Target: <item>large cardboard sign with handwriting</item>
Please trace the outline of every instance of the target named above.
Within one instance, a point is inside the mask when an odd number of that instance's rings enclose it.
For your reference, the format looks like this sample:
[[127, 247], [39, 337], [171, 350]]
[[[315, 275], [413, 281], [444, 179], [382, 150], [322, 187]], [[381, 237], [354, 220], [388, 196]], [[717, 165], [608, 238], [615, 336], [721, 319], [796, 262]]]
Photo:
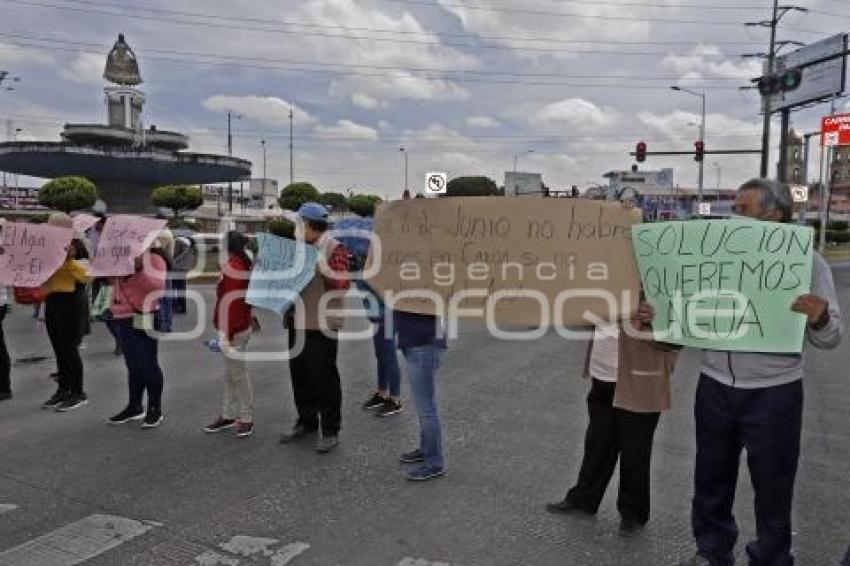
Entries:
[[258, 250], [258, 257], [252, 273], [246, 300], [251, 305], [267, 309], [282, 315], [286, 312], [293, 303], [295, 298], [303, 291], [316, 275], [316, 267], [320, 259], [319, 252], [314, 246], [260, 232], [257, 236]]
[[408, 312], [486, 317], [500, 322], [533, 325], [591, 325], [595, 317], [606, 321], [631, 314], [637, 303], [639, 281], [631, 243], [631, 226], [641, 220], [640, 210], [627, 210], [621, 204], [577, 199], [536, 199], [501, 197], [417, 199], [389, 203], [379, 209], [374, 221], [375, 234], [365, 274], [368, 284], [393, 308]]
[[646, 298], [655, 308], [654, 331], [658, 340], [681, 345], [713, 350], [780, 353], [798, 353], [802, 350], [805, 328], [805, 316], [791, 311], [790, 307], [796, 298], [810, 291], [813, 256], [813, 229], [801, 226], [736, 219], [645, 224], [634, 227], [634, 246]]
[[10, 223], [0, 226], [0, 284], [15, 287], [37, 287], [43, 284], [67, 259], [67, 250], [74, 233], [73, 229], [56, 227], [43, 224]]
[[135, 270], [134, 260], [142, 254], [151, 244], [158, 234], [166, 226], [166, 220], [128, 215], [116, 215], [108, 218], [101, 235], [95, 257], [90, 268], [94, 276], [101, 277], [123, 276], [133, 274]]

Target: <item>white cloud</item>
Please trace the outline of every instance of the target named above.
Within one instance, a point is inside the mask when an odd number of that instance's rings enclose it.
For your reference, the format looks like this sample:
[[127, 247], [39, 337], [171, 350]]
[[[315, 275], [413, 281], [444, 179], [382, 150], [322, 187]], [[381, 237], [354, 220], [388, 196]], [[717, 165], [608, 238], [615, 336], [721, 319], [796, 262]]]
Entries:
[[105, 61], [105, 57], [101, 55], [92, 53], [80, 53], [77, 57], [72, 60], [69, 66], [63, 68], [60, 73], [62, 77], [73, 82], [84, 84], [102, 85], [104, 82], [103, 76]]
[[[649, 112], [640, 112], [637, 116], [640, 122], [655, 132], [670, 140], [688, 140], [696, 136], [696, 128], [687, 124], [698, 124], [702, 118], [699, 114], [677, 110], [666, 114], [656, 114]], [[761, 124], [756, 121], [747, 121], [717, 113], [706, 115], [706, 136], [709, 141], [712, 136], [735, 138], [757, 137], [761, 131]]]
[[344, 138], [368, 140], [378, 140], [378, 132], [373, 128], [359, 124], [347, 119], [341, 119], [333, 126], [317, 126], [315, 130], [320, 137], [327, 138]]
[[592, 102], [579, 98], [571, 98], [547, 104], [531, 116], [530, 120], [535, 126], [551, 129], [562, 129], [566, 128], [572, 133], [593, 133], [599, 130], [616, 124], [619, 118], [617, 111], [612, 108], [598, 106]]
[[761, 60], [735, 60], [723, 57], [723, 54], [719, 47], [714, 45], [701, 44], [694, 47], [690, 52], [683, 55], [673, 54], [667, 55], [662, 61], [662, 66], [680, 76], [679, 84], [694, 84], [705, 78], [735, 79], [746, 80], [761, 74]]
[[206, 110], [213, 112], [232, 112], [262, 123], [281, 124], [288, 123], [290, 107], [293, 111], [293, 120], [296, 125], [303, 125], [315, 123], [316, 119], [300, 107], [278, 97], [250, 95], [244, 96], [214, 95], [206, 98], [201, 103]]
[[367, 108], [386, 107], [389, 103], [404, 100], [466, 100], [470, 95], [468, 90], [453, 82], [439, 79], [427, 79], [405, 72], [401, 72], [380, 80], [368, 79], [359, 77], [338, 79], [332, 82], [329, 91], [332, 96], [342, 97], [349, 96], [354, 104]]
[[501, 125], [499, 121], [493, 118], [486, 116], [474, 116], [466, 118], [466, 123], [468, 127], [485, 129], [496, 128]]
[[374, 109], [380, 106], [386, 107], [386, 104], [372, 97], [361, 92], [353, 92], [350, 97], [352, 103], [356, 106], [367, 109]]
[[22, 64], [50, 64], [54, 62], [54, 58], [43, 50], [24, 47], [0, 42], [0, 67], [10, 71], [15, 72], [14, 68], [6, 68]]

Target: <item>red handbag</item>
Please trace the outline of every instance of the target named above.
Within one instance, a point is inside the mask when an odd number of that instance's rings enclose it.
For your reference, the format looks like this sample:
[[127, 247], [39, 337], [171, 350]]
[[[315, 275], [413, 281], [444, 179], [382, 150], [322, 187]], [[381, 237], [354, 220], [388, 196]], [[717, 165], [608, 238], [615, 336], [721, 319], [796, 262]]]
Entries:
[[13, 288], [15, 302], [22, 305], [35, 305], [44, 302], [46, 297], [40, 287], [15, 287]]

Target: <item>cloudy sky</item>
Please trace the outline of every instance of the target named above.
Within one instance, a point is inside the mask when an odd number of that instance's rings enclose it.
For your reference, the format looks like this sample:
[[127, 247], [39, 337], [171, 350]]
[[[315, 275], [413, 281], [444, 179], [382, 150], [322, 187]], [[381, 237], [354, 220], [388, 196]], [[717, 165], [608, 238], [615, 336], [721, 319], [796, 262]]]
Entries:
[[[226, 152], [226, 112], [242, 116], [234, 122], [234, 154], [254, 161], [256, 176], [262, 175], [261, 139], [267, 141], [269, 177], [289, 179], [288, 113], [291, 106], [295, 116], [295, 176], [325, 190], [374, 192], [397, 196], [404, 184], [403, 146], [408, 153], [411, 188], [421, 188], [426, 171], [447, 171], [451, 176], [481, 174], [501, 181], [517, 153], [521, 170], [542, 172], [549, 187], [590, 186], [607, 170], [629, 167], [635, 142], [646, 139], [651, 150], [691, 149], [698, 135], [699, 98], [670, 90], [672, 84], [708, 93], [707, 148], [746, 149], [761, 145], [757, 93], [737, 89], [759, 74], [761, 62], [739, 55], [766, 50], [767, 30], [742, 24], [769, 18], [768, 0], [255, 0], [248, 2], [205, 0], [118, 2], [114, 0], [0, 0], [0, 67], [22, 77], [15, 91], [0, 91], [0, 120], [11, 119], [21, 139], [57, 139], [61, 123], [105, 121], [101, 88], [105, 56], [120, 31], [124, 33], [139, 58], [147, 97], [146, 124], [190, 134], [193, 151]], [[850, 3], [845, 0], [800, 0], [810, 13], [790, 13], [783, 21], [778, 38], [810, 43], [850, 28]], [[758, 172], [757, 157], [708, 157], [705, 186], [731, 186]], [[674, 167], [677, 184], [695, 186], [697, 166], [690, 157], [649, 159], [646, 168]], [[794, 114], [795, 127], [808, 131], [818, 126], [824, 106]]]

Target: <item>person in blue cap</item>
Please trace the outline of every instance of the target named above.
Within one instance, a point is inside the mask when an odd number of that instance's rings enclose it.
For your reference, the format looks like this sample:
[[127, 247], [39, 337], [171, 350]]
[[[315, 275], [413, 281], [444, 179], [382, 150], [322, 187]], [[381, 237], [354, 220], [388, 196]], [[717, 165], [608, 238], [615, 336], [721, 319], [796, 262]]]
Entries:
[[338, 340], [337, 333], [344, 321], [340, 316], [334, 316], [343, 306], [343, 296], [349, 287], [348, 272], [349, 262], [347, 249], [329, 234], [329, 212], [321, 204], [310, 202], [302, 205], [297, 212], [301, 220], [296, 230], [296, 239], [317, 247], [321, 256], [314, 278], [302, 292], [295, 309], [303, 311], [288, 315], [285, 320], [289, 329], [288, 342], [290, 350], [294, 351], [300, 337], [303, 347], [288, 361], [298, 419], [292, 430], [281, 437], [280, 442], [286, 444], [312, 436], [321, 427], [321, 437], [317, 440], [316, 449], [318, 453], [329, 453], [338, 446], [338, 436], [341, 424], [341, 388], [337, 362]]

